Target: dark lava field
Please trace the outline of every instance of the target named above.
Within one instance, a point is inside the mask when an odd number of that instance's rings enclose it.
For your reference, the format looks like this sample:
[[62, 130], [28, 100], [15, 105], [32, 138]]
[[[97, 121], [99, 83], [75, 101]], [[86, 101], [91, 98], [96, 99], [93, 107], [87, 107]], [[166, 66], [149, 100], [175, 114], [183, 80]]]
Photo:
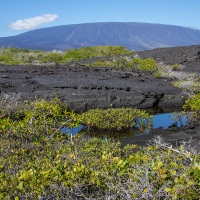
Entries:
[[[53, 66], [0, 66], [0, 95], [5, 97], [19, 100], [32, 99], [36, 97], [49, 98], [58, 97], [63, 101], [67, 102], [70, 109], [81, 112], [94, 108], [124, 107], [149, 108], [159, 108], [161, 112], [172, 111], [182, 106], [184, 102], [182, 96], [186, 95], [180, 88], [174, 87], [171, 83], [171, 78], [166, 78], [156, 77], [150, 72], [142, 72], [135, 69], [119, 69], [108, 67], [87, 67], [82, 65], [84, 64], [79, 61], [72, 63]], [[190, 46], [186, 47], [181, 47], [158, 49], [136, 52], [140, 58], [145, 58], [149, 57], [153, 58], [157, 61], [167, 65], [180, 64], [182, 65], [181, 71], [185, 72], [195, 73], [200, 77], [200, 46]], [[188, 139], [193, 136], [193, 145], [199, 145], [200, 137], [200, 127], [163, 130], [163, 134], [163, 136], [167, 136], [168, 141], [176, 141], [180, 139]], [[134, 138], [131, 142], [142, 143], [144, 135], [139, 138]], [[90, 59], [86, 63], [92, 62]], [[123, 143], [127, 143], [125, 138]], [[143, 140], [146, 141], [147, 137]]]

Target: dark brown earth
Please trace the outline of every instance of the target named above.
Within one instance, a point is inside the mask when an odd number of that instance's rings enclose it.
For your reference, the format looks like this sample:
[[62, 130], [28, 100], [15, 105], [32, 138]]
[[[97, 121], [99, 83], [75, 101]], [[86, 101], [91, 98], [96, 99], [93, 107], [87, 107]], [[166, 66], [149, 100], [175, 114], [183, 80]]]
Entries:
[[[41, 97], [45, 98], [58, 97], [63, 101], [67, 102], [70, 109], [80, 112], [94, 108], [125, 107], [150, 108], [159, 108], [163, 109], [170, 108], [170, 111], [176, 108], [180, 108], [184, 102], [182, 97], [184, 94], [181, 90], [172, 86], [170, 79], [156, 78], [150, 73], [127, 69], [103, 68], [86, 67], [77, 62], [60, 66], [46, 67], [48, 66], [0, 66], [0, 94], [2, 97], [18, 99], [18, 100], [33, 99], [36, 97]], [[142, 58], [152, 57], [158, 61], [170, 65], [179, 63], [183, 66], [181, 70], [193, 73], [200, 75], [200, 46], [192, 46], [188, 47], [182, 47], [158, 49], [148, 51], [136, 52]], [[184, 130], [174, 129], [154, 131], [154, 133], [147, 136], [140, 136], [122, 140], [123, 143], [134, 143], [143, 144], [149, 139], [158, 134], [168, 138], [167, 140], [175, 142], [182, 139], [188, 140], [192, 136], [195, 140], [193, 143], [194, 146], [200, 146], [200, 128], [196, 126], [191, 129]]]

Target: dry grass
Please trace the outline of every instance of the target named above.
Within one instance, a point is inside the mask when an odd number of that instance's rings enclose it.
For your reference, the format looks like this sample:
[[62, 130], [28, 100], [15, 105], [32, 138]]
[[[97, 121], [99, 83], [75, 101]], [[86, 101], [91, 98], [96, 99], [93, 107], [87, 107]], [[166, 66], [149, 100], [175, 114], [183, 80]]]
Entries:
[[[157, 77], [170, 78], [174, 79], [172, 82], [173, 85], [182, 89], [188, 96], [192, 96], [196, 94], [200, 89], [200, 77], [196, 76], [198, 75], [194, 73], [190, 73], [182, 71], [176, 71], [174, 67], [174, 65], [170, 66], [169, 65], [165, 65], [162, 63], [158, 63], [158, 70], [153, 74]], [[180, 66], [179, 68], [181, 69], [182, 67]]]

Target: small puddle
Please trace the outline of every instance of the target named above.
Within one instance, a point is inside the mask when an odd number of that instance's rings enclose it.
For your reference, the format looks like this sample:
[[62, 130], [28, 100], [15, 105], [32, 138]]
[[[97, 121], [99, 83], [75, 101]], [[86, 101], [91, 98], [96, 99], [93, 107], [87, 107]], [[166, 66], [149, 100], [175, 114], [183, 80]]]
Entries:
[[[166, 113], [164, 114], [158, 114], [154, 115], [153, 119], [153, 124], [152, 129], [156, 129], [160, 128], [163, 129], [167, 129], [173, 126], [175, 127], [179, 127], [186, 126], [189, 120], [189, 114], [184, 114], [184, 115], [172, 113]], [[132, 136], [135, 134], [147, 134], [151, 131], [149, 130], [148, 130], [144, 133], [145, 132], [141, 133], [140, 128], [137, 124], [136, 126], [136, 130], [127, 131], [123, 133], [116, 133], [116, 131], [109, 131], [108, 133], [108, 137], [117, 138], [121, 137], [119, 138], [127, 137], [131, 135]], [[62, 133], [66, 134], [70, 134], [73, 136], [82, 131], [84, 127], [83, 125], [78, 126], [80, 127], [76, 127], [71, 129], [67, 127], [62, 128], [61, 131]], [[103, 138], [106, 134], [104, 133], [107, 131], [97, 131], [95, 134], [95, 136]]]
[[180, 128], [180, 127], [188, 125], [187, 124], [189, 119], [188, 118], [189, 115], [187, 114], [183, 115], [172, 113], [166, 113], [164, 114], [160, 114], [154, 115], [153, 120], [153, 129], [161, 128], [166, 129], [172, 126], [176, 126]]
[[80, 132], [82, 130], [83, 126], [84, 125], [80, 125], [80, 126], [74, 128], [70, 128], [66, 127], [60, 129], [61, 132], [67, 134], [69, 134], [73, 136]]

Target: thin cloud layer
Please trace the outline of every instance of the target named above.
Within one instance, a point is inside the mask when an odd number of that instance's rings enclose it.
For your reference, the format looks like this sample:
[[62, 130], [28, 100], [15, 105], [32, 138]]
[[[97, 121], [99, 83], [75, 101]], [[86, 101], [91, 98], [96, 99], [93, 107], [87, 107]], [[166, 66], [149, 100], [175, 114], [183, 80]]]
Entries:
[[11, 29], [18, 30], [31, 30], [36, 28], [42, 25], [43, 24], [54, 22], [58, 17], [57, 15], [53, 14], [45, 14], [41, 16], [32, 17], [34, 18], [29, 18], [22, 20], [18, 20], [8, 25], [10, 26], [7, 26]]

